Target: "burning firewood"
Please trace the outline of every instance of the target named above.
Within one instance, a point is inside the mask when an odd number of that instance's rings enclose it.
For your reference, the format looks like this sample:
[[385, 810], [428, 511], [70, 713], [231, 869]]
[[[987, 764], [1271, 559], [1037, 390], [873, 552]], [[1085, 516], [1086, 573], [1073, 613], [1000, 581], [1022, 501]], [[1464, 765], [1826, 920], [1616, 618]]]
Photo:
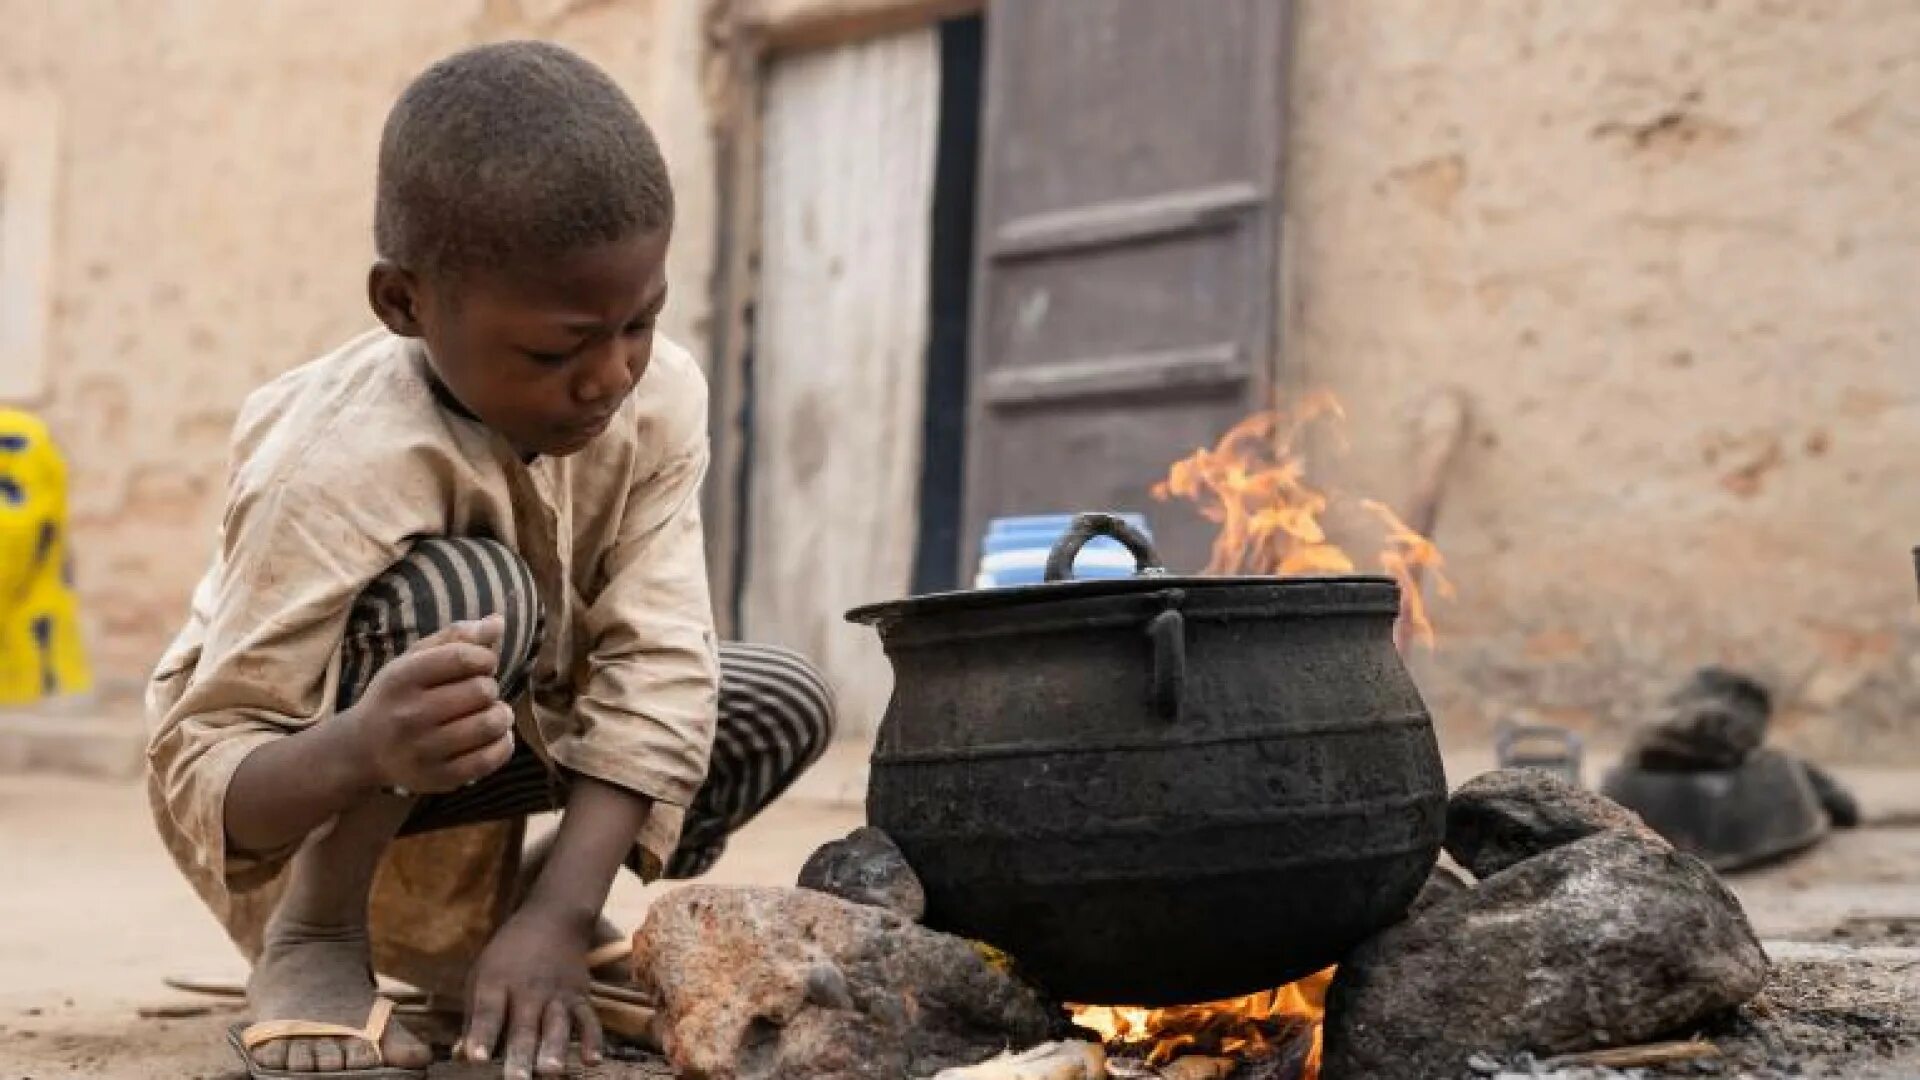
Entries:
[[1328, 969], [1293, 984], [1243, 997], [1205, 1004], [1154, 1009], [1123, 1007], [1077, 1007], [1073, 1009], [1075, 1023], [1105, 1039], [1110, 1050], [1144, 1059], [1146, 1065], [1160, 1067], [1160, 1077], [1178, 1080], [1207, 1080], [1215, 1075], [1209, 1062], [1225, 1061], [1229, 1069], [1218, 1076], [1243, 1075], [1231, 1071], [1256, 1062], [1286, 1067], [1284, 1072], [1263, 1069], [1257, 1076], [1275, 1075], [1313, 1080], [1318, 1074], [1325, 995], [1334, 970]]
[[1160, 1070], [1161, 1080], [1227, 1080], [1239, 1064], [1231, 1059], [1203, 1056], [1188, 1056], [1180, 1059]]

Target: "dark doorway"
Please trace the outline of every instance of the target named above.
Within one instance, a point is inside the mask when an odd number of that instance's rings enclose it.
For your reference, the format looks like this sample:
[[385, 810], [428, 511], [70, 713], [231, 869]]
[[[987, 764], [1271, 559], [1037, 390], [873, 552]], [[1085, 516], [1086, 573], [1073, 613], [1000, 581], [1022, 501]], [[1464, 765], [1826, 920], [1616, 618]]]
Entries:
[[959, 584], [964, 504], [964, 468], [967, 419], [968, 367], [974, 252], [976, 178], [978, 169], [985, 36], [983, 20], [976, 16], [946, 22], [940, 27], [941, 83], [932, 213], [931, 263], [922, 468], [920, 482], [919, 533], [910, 588], [917, 594], [952, 589]]

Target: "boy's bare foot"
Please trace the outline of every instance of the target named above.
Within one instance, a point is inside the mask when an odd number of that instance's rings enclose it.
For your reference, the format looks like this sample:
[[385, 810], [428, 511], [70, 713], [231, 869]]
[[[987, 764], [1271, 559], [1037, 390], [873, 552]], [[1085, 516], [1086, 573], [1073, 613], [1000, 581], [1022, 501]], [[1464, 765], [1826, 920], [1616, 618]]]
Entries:
[[[304, 925], [292, 919], [276, 918], [268, 927], [262, 951], [247, 988], [254, 1021], [301, 1020], [360, 1027], [365, 1024], [377, 994], [370, 964], [370, 947], [364, 927], [331, 927]], [[258, 1066], [295, 1072], [320, 1072], [377, 1068], [381, 1063], [400, 1068], [426, 1068], [432, 1061], [431, 1048], [395, 1023], [387, 1027], [378, 1054], [366, 1040], [341, 1038], [296, 1038], [266, 1042], [252, 1052]]]

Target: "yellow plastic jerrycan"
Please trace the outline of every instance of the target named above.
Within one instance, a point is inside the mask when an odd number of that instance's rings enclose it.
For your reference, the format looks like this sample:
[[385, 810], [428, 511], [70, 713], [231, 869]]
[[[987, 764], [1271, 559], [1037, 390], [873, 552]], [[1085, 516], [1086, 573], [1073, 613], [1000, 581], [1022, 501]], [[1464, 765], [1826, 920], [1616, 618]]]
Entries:
[[26, 412], [0, 407], [0, 705], [24, 703], [47, 697], [85, 692], [92, 686], [78, 625], [78, 608], [68, 573], [65, 466], [42, 422]]

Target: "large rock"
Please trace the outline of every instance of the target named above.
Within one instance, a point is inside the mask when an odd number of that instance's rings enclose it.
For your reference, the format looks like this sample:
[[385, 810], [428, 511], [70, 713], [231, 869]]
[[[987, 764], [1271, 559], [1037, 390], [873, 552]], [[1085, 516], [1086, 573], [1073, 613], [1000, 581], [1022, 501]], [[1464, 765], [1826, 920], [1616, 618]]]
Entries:
[[959, 938], [930, 931], [893, 912], [799, 889], [692, 886], [656, 900], [636, 940], [635, 972], [657, 994], [663, 1050], [685, 1080], [899, 1080], [984, 1061], [1010, 1049], [1023, 1050], [1045, 1040], [1062, 1020], [1037, 991], [1013, 977], [991, 952]]
[[1512, 767], [1487, 773], [1465, 783], [1449, 799], [1445, 847], [1453, 858], [1479, 878], [1488, 878], [1526, 859], [1609, 829], [1641, 830], [1654, 843], [1663, 843], [1633, 812], [1604, 797], [1573, 786], [1545, 771]]
[[1454, 898], [1464, 892], [1471, 890], [1473, 883], [1467, 880], [1461, 872], [1442, 863], [1434, 865], [1425, 884], [1409, 906], [1406, 918], [1411, 918], [1430, 907]]
[[1771, 695], [1764, 685], [1746, 675], [1720, 667], [1701, 668], [1669, 697], [1653, 721], [1637, 734], [1628, 757], [1641, 768], [1657, 771], [1685, 771], [1737, 768], [1764, 742], [1772, 712]]
[[1474, 1054], [1564, 1053], [1646, 1041], [1678, 1031], [1747, 1000], [1763, 986], [1768, 963], [1737, 901], [1706, 866], [1635, 829], [1613, 829], [1586, 837], [1520, 863], [1430, 907], [1366, 943], [1341, 963], [1329, 994], [1323, 1077], [1327, 1080], [1455, 1080]]
[[845, 838], [825, 844], [808, 859], [799, 874], [798, 885], [857, 903], [888, 909], [918, 922], [925, 914], [926, 900], [922, 884], [896, 844], [882, 830], [862, 825]]

